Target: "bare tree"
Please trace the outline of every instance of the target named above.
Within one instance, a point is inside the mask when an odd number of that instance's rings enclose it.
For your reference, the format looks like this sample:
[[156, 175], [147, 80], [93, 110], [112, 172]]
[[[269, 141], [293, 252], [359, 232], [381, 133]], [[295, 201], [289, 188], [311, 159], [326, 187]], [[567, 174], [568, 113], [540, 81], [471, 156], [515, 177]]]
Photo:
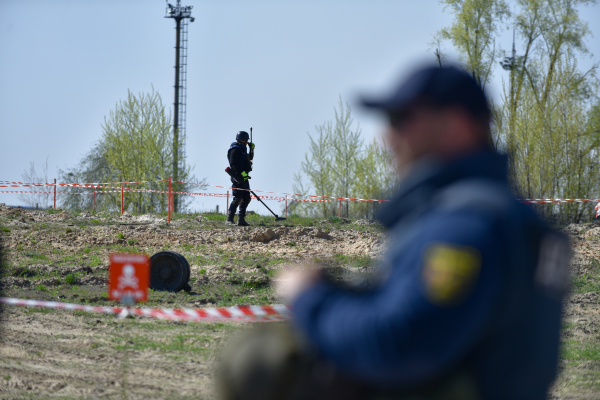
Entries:
[[[47, 186], [32, 186], [22, 188], [30, 193], [24, 193], [19, 195], [19, 199], [29, 206], [38, 209], [46, 209], [52, 205], [53, 195], [54, 188]], [[25, 170], [21, 176], [24, 182], [33, 184], [50, 183], [48, 180], [48, 156], [43, 165], [42, 163], [40, 175], [36, 170], [34, 162], [31, 162], [29, 170]]]

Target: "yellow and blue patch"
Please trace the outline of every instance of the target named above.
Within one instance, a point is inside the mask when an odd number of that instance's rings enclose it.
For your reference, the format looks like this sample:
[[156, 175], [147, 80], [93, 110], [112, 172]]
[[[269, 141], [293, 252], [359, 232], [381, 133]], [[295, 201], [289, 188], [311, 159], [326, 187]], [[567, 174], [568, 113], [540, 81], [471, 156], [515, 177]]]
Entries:
[[471, 247], [440, 243], [429, 246], [424, 255], [424, 265], [422, 275], [427, 299], [433, 304], [440, 306], [451, 306], [459, 304], [467, 298], [476, 282], [481, 268], [481, 257], [477, 249]]

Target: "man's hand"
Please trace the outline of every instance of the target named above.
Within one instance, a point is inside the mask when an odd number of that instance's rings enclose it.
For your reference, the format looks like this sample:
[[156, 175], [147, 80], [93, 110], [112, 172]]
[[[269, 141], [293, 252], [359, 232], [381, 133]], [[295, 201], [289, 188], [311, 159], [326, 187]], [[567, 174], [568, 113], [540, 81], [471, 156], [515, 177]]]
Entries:
[[252, 143], [249, 143], [250, 150], [249, 152], [249, 156], [250, 160], [253, 160], [254, 156], [254, 152], [255, 144], [251, 142]]
[[318, 282], [321, 278], [321, 269], [317, 268], [312, 268], [308, 269], [288, 269], [283, 271], [278, 277], [276, 281], [276, 293], [286, 301], [286, 302], [291, 303], [303, 292]]
[[247, 181], [249, 178], [250, 180], [250, 178], [246, 172], [244, 170], [241, 174], [243, 178], [244, 181]]

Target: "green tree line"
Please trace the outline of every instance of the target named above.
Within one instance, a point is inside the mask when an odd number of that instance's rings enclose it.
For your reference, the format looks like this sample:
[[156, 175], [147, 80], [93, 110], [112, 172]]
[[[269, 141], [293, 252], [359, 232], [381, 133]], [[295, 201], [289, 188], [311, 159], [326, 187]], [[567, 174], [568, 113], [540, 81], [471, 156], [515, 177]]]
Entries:
[[[129, 92], [126, 100], [119, 102], [102, 124], [102, 136], [74, 168], [59, 171], [59, 182], [64, 183], [161, 181], [163, 182], [124, 185], [133, 189], [168, 190], [168, 182], [164, 181], [173, 174], [174, 143], [170, 116], [166, 111], [159, 94], [152, 89], [152, 92], [135, 95]], [[124, 209], [134, 213], [165, 212], [168, 207], [168, 196], [160, 193], [124, 193]], [[121, 210], [121, 193], [98, 193], [95, 197], [95, 209], [100, 210]], [[91, 209], [92, 195], [69, 195], [65, 194], [60, 196], [60, 206], [69, 209]], [[197, 182], [191, 172], [191, 167], [179, 168], [178, 177], [182, 182]], [[198, 186], [172, 184], [173, 191], [186, 191], [197, 190]], [[66, 187], [62, 190], [74, 193], [92, 190], [75, 187]], [[181, 196], [178, 209], [182, 212], [186, 207], [186, 197]], [[119, 189], [106, 189], [112, 191]]]
[[[316, 127], [316, 135], [308, 134], [310, 143], [299, 172], [295, 174], [293, 187], [294, 193], [327, 195], [348, 198], [385, 199], [393, 192], [397, 176], [391, 155], [386, 148], [375, 140], [365, 145], [360, 126], [354, 123], [351, 113], [351, 107], [340, 98], [337, 106], [334, 110], [334, 118]], [[340, 211], [338, 201], [313, 203], [301, 202], [292, 202], [289, 207], [291, 212], [306, 216], [326, 218], [332, 216], [337, 216]], [[344, 201], [340, 204], [342, 217], [372, 219], [379, 206], [379, 202]], [[299, 198], [311, 199], [306, 197]]]
[[[460, 65], [484, 88], [493, 78], [499, 62], [507, 72], [502, 76], [503, 90], [499, 105], [489, 100], [493, 112], [492, 135], [495, 148], [509, 157], [510, 178], [515, 194], [521, 198], [600, 198], [600, 103], [598, 95], [597, 63], [585, 71], [578, 67], [578, 59], [591, 56], [584, 41], [591, 34], [588, 25], [578, 16], [582, 7], [596, 4], [596, 0], [516, 0], [510, 4], [504, 0], [440, 0], [441, 4], [455, 16], [452, 25], [439, 30], [433, 39], [432, 45], [437, 62], [442, 66], [448, 61], [442, 47], [445, 42], [450, 42], [458, 52]], [[359, 127], [353, 128], [350, 107], [340, 100], [332, 120], [316, 127], [316, 134], [309, 135], [310, 145], [295, 181], [295, 193], [329, 194], [340, 197], [385, 198], [394, 190], [396, 173], [389, 152], [375, 141], [365, 146]], [[588, 203], [570, 203], [555, 205], [544, 204], [534, 206], [546, 218], [566, 222], [578, 222], [592, 218], [595, 209]], [[294, 204], [294, 212], [321, 217], [337, 215], [337, 203]], [[348, 217], [372, 218], [378, 203], [343, 202], [342, 215]], [[519, 51], [506, 58], [496, 39], [504, 29], [513, 30]]]
[[[599, 112], [597, 64], [586, 70], [580, 69], [576, 60], [590, 56], [584, 40], [591, 34], [587, 24], [580, 19], [579, 12], [584, 6], [597, 4], [595, 0], [515, 0], [512, 12], [505, 0], [442, 0], [443, 4], [455, 15], [453, 25], [439, 31], [433, 41], [438, 62], [443, 63], [444, 58], [439, 46], [447, 39], [458, 50], [463, 67], [483, 86], [493, 78], [493, 67], [499, 61], [507, 72], [502, 76], [503, 90], [500, 104], [492, 104], [494, 116], [492, 128], [495, 148], [509, 156], [510, 177], [516, 196], [527, 198], [600, 198]], [[542, 215], [553, 220], [577, 222], [590, 219], [595, 212], [590, 204], [572, 203], [559, 205], [546, 204], [535, 206]], [[503, 59], [495, 39], [503, 29], [514, 30], [518, 51]]]

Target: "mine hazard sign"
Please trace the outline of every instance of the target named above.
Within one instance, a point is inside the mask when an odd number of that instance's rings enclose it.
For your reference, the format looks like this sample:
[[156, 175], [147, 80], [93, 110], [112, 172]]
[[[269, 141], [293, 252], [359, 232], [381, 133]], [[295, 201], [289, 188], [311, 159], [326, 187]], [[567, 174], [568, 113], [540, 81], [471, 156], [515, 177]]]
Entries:
[[149, 283], [149, 259], [147, 255], [141, 254], [110, 254], [109, 277], [109, 299], [131, 302], [137, 302], [146, 301]]

